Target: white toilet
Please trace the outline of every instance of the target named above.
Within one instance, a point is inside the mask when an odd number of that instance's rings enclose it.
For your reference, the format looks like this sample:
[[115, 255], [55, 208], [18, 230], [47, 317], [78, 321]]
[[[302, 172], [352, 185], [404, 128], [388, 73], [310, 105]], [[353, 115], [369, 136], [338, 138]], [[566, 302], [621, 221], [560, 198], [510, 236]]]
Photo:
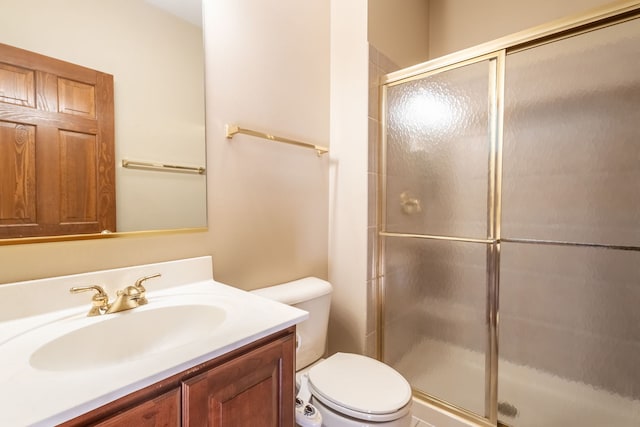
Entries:
[[309, 319], [297, 325], [296, 379], [298, 386], [307, 382], [311, 396], [310, 403], [322, 414], [322, 425], [328, 427], [356, 426], [360, 427], [375, 426], [401, 427], [410, 426], [411, 420], [410, 412], [412, 393], [409, 383], [396, 371], [389, 366], [366, 356], [346, 353], [337, 353], [326, 359], [322, 359], [325, 352], [327, 330], [332, 288], [327, 281], [311, 277], [283, 284], [256, 290], [253, 293], [296, 307], [309, 312]]

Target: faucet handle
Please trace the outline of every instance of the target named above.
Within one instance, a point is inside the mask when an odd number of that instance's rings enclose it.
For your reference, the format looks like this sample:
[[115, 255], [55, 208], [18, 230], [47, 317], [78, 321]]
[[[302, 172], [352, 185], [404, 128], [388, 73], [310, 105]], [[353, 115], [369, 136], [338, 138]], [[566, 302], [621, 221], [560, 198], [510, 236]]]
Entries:
[[73, 287], [68, 290], [72, 293], [78, 293], [88, 291], [96, 291], [92, 298], [92, 307], [87, 315], [88, 317], [100, 315], [104, 313], [109, 307], [108, 296], [102, 287], [98, 285], [92, 285], [88, 286]]
[[143, 305], [148, 303], [148, 301], [145, 295], [146, 291], [145, 287], [141, 284], [145, 281], [154, 278], [159, 277], [162, 275], [159, 273], [155, 273], [157, 274], [154, 274], [137, 279], [134, 285], [134, 287], [138, 289], [140, 293], [140, 296], [138, 300], [138, 305]]

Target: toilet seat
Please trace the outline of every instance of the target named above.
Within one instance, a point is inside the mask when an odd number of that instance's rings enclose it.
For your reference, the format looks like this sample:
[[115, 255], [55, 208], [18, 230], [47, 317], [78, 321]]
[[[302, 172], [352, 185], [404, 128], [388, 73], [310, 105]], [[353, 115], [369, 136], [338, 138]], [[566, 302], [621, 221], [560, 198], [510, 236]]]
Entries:
[[374, 359], [361, 355], [345, 353], [337, 353], [312, 367], [309, 371], [309, 386], [313, 396], [328, 407], [340, 413], [358, 419], [377, 422], [392, 421], [409, 413], [412, 394], [410, 385], [399, 373], [392, 368]]

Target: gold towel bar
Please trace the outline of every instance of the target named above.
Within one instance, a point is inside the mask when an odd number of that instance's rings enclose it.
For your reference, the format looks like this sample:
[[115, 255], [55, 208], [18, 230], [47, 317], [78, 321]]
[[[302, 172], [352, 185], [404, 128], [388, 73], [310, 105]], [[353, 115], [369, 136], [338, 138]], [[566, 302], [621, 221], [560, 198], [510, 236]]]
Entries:
[[206, 169], [203, 167], [198, 167], [175, 165], [159, 163], [143, 162], [122, 159], [122, 166], [126, 168], [167, 171], [178, 172], [193, 173], [200, 174], [204, 174]]
[[315, 150], [319, 156], [328, 152], [328, 148], [312, 144], [303, 142], [264, 133], [242, 128], [236, 125], [230, 125], [225, 125], [226, 132], [226, 136], [229, 140], [236, 134], [240, 133], [273, 141], [281, 142]]

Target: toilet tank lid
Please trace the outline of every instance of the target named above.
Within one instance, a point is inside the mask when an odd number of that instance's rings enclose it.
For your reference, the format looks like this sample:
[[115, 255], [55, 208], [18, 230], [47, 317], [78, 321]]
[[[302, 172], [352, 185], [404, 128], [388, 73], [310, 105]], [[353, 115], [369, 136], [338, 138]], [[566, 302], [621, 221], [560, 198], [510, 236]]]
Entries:
[[285, 304], [292, 305], [326, 295], [331, 293], [332, 287], [330, 283], [324, 280], [314, 277], [304, 278], [281, 284], [263, 288], [251, 291], [252, 293], [280, 302]]

